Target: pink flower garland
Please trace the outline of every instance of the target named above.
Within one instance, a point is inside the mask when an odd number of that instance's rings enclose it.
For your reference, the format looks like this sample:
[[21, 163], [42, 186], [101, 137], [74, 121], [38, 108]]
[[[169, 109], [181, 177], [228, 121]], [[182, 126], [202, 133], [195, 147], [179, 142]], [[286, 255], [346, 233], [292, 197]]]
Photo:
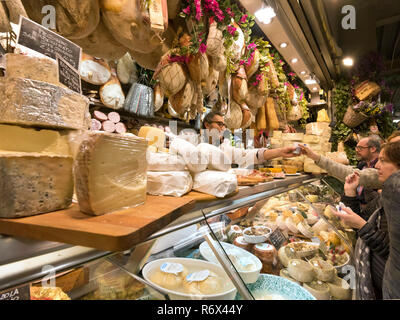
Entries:
[[237, 29], [233, 26], [229, 25], [227, 28], [227, 30], [232, 36], [236, 36], [235, 35]]
[[202, 9], [201, 6], [201, 0], [194, 0], [195, 7], [196, 9], [196, 13], [195, 17], [197, 21], [201, 21], [200, 20], [203, 15]]
[[257, 86], [262, 79], [262, 75], [261, 74], [257, 74], [256, 77], [256, 81], [250, 84], [254, 85], [252, 86]]
[[219, 3], [215, 0], [204, 0], [204, 6], [206, 10], [211, 11], [213, 12], [216, 17], [219, 21], [223, 21], [225, 17], [219, 6]]

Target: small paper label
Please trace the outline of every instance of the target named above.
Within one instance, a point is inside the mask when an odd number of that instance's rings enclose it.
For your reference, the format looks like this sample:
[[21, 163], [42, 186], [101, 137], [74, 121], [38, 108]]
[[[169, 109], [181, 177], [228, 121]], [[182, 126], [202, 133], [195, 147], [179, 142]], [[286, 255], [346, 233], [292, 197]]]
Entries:
[[266, 250], [273, 250], [273, 246], [267, 243], [260, 243], [262, 244], [257, 244], [256, 247], [257, 249]]
[[182, 265], [178, 263], [163, 263], [160, 268], [162, 272], [174, 274], [176, 275], [183, 271], [183, 265]]
[[203, 270], [201, 271], [189, 274], [186, 278], [187, 281], [190, 282], [200, 282], [206, 280], [210, 275], [210, 271], [208, 270]]

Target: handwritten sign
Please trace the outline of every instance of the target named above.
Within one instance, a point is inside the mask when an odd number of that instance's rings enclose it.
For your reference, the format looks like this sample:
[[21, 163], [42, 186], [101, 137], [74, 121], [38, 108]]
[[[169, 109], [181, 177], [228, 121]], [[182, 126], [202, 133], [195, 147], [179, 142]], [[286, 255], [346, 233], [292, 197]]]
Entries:
[[59, 79], [59, 83], [60, 82], [65, 85], [72, 90], [80, 94], [82, 94], [81, 85], [81, 78], [79, 72], [76, 70], [66, 61], [59, 55], [57, 53], [56, 58], [56, 59], [58, 63]]
[[31, 299], [30, 294], [30, 284], [15, 288], [0, 292], [0, 301], [3, 300], [29, 300]]
[[279, 250], [282, 245], [287, 241], [287, 239], [280, 230], [281, 229], [277, 228], [270, 234], [269, 239], [272, 244], [276, 249], [277, 250]]
[[82, 49], [79, 46], [54, 32], [26, 18], [21, 16], [19, 22], [20, 30], [18, 35], [17, 44], [23, 46], [47, 56], [55, 60], [56, 60], [56, 54], [58, 54], [74, 68], [79, 71], [79, 69]]

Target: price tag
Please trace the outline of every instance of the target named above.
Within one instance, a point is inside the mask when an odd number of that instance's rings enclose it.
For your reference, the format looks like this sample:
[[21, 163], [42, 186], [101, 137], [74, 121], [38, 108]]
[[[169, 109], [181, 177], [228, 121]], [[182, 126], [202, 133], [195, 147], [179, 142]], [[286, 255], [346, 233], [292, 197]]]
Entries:
[[287, 241], [287, 239], [280, 230], [281, 229], [277, 228], [270, 234], [269, 239], [273, 245], [276, 249], [277, 250], [279, 250], [282, 245]]
[[60, 55], [56, 54], [56, 58], [58, 65], [59, 78], [59, 82], [65, 85], [72, 90], [80, 94], [82, 94], [81, 85], [81, 78], [79, 72], [70, 65], [67, 61], [63, 59]]
[[35, 51], [56, 60], [56, 54], [58, 54], [76, 70], [79, 70], [82, 49], [79, 46], [54, 32], [26, 18], [21, 16], [19, 23], [19, 32], [17, 40], [17, 44]]
[[31, 299], [30, 294], [30, 284], [23, 286], [15, 288], [0, 292], [0, 301], [3, 300], [29, 300]]

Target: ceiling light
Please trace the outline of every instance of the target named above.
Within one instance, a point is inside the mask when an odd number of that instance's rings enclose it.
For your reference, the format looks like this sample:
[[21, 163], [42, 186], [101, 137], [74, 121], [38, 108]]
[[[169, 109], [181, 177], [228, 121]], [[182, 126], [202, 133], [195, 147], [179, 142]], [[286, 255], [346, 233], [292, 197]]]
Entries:
[[298, 61], [298, 59], [296, 58], [294, 58], [290, 61], [293, 63], [297, 63]]
[[274, 10], [271, 6], [265, 6], [267, 7], [263, 7], [255, 12], [255, 15], [257, 19], [261, 22], [265, 24], [267, 24], [271, 23], [272, 19], [273, 18], [277, 15], [276, 14]]
[[285, 42], [281, 43], [280, 46], [279, 44], [280, 48], [285, 48], [289, 45]]
[[317, 91], [318, 89], [319, 88], [315, 87], [314, 86], [313, 91]]
[[306, 71], [301, 71], [300, 73], [301, 75], [305, 75], [306, 73]]
[[348, 57], [343, 59], [343, 64], [346, 66], [353, 66], [354, 62], [352, 58]]
[[305, 84], [310, 85], [315, 84], [318, 82], [314, 79], [306, 79], [305, 82]]

